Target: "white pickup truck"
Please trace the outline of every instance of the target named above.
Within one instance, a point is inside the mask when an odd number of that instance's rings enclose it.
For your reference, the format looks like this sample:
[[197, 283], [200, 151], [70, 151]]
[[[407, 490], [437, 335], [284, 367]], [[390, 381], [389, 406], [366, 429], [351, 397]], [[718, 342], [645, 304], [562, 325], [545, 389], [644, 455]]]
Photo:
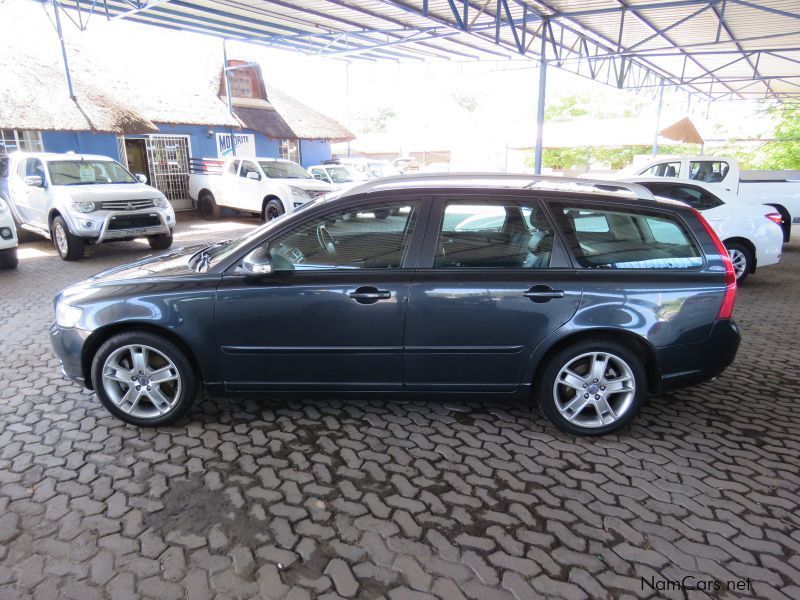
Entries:
[[774, 171], [740, 170], [738, 162], [731, 157], [693, 156], [676, 157], [672, 156], [663, 156], [625, 171], [629, 174], [656, 177], [671, 177], [698, 181], [715, 184], [733, 193], [738, 201], [750, 204], [766, 204], [775, 208], [783, 218], [784, 241], [789, 241], [792, 224], [800, 224], [800, 171]]
[[167, 249], [172, 243], [172, 230], [175, 225], [175, 212], [161, 191], [144, 184], [144, 175], [133, 175], [111, 158], [93, 155], [15, 152], [10, 156], [8, 184], [9, 205], [18, 229], [35, 233], [50, 238], [61, 258], [68, 261], [79, 259], [83, 256], [85, 245], [145, 237], [153, 249]]
[[333, 186], [313, 178], [306, 170], [292, 161], [270, 158], [246, 158], [232, 157], [223, 162], [215, 159], [202, 159], [202, 168], [205, 172], [190, 174], [189, 179], [189, 195], [196, 204], [202, 216], [208, 220], [220, 217], [222, 207], [226, 207], [259, 215], [262, 220], [269, 221], [307, 202], [333, 190]]

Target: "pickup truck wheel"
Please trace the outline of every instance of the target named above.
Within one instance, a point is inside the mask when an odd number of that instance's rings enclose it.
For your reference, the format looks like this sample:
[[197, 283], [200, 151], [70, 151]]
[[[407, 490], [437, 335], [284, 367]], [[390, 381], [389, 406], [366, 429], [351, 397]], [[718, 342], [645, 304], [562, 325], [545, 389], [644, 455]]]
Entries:
[[390, 209], [379, 209], [374, 212], [375, 219], [376, 218], [382, 220], [387, 219], [390, 214]]
[[267, 202], [264, 206], [262, 213], [262, 220], [266, 222], [270, 221], [278, 217], [284, 213], [283, 204], [278, 200], [273, 198]]
[[221, 214], [221, 209], [217, 204], [213, 195], [209, 192], [204, 192], [199, 199], [199, 207], [201, 215], [204, 219], [209, 220], [218, 219]]
[[51, 225], [51, 236], [55, 247], [60, 257], [66, 261], [76, 261], [83, 257], [85, 242], [83, 239], [74, 235], [69, 231], [69, 227], [61, 216], [56, 216]]
[[148, 237], [148, 242], [151, 248], [155, 250], [163, 250], [168, 248], [172, 245], [173, 241], [173, 236], [171, 232], [170, 233], [151, 236]]
[[16, 248], [11, 248], [4, 250], [0, 250], [0, 270], [15, 269], [18, 265], [18, 257]]
[[752, 253], [749, 248], [737, 242], [731, 242], [725, 244], [732, 262], [736, 276], [737, 284], [741, 285], [750, 273], [751, 273], [754, 259]]

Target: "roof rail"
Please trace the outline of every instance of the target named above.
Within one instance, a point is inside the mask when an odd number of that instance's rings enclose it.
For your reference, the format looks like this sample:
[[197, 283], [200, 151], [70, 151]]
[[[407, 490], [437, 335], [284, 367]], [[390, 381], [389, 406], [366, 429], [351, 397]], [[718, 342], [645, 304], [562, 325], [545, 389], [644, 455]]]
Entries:
[[[436, 181], [456, 187], [472, 187], [482, 184], [521, 189], [561, 189], [582, 192], [613, 193], [622, 191], [627, 192], [640, 199], [655, 200], [654, 196], [650, 190], [638, 184], [611, 180], [573, 178], [549, 175], [542, 175], [469, 172], [471, 173], [425, 173], [398, 175], [372, 180], [352, 187], [342, 194], [343, 196], [416, 187], [425, 187]], [[503, 186], [504, 181], [507, 185]]]

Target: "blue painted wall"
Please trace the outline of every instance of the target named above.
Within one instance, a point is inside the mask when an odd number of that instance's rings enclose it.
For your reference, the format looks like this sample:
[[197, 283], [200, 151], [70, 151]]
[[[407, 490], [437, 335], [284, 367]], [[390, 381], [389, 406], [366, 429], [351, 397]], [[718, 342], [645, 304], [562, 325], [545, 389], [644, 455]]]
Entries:
[[[45, 151], [52, 152], [73, 152], [104, 155], [119, 160], [117, 143], [115, 134], [106, 134], [82, 132], [50, 132], [42, 131], [42, 138]], [[159, 133], [169, 135], [188, 135], [190, 139], [191, 155], [195, 158], [213, 158], [217, 157], [216, 140], [216, 133], [228, 133], [227, 128], [192, 125], [178, 125], [158, 124]], [[300, 140], [301, 164], [306, 167], [317, 164], [331, 158], [330, 144], [326, 141], [312, 140]], [[279, 157], [279, 141], [268, 138], [260, 133], [249, 130], [242, 130], [241, 133], [251, 133], [255, 135], [256, 152], [259, 157], [275, 158]], [[209, 130], [212, 134], [209, 138]]]
[[103, 155], [119, 161], [119, 153], [115, 134], [79, 132], [53, 131], [44, 131], [41, 133], [44, 150], [48, 152], [64, 152], [73, 151], [79, 153]]
[[318, 140], [300, 140], [300, 147], [301, 162], [304, 167], [320, 164], [324, 160], [331, 159], [332, 156], [329, 142]]

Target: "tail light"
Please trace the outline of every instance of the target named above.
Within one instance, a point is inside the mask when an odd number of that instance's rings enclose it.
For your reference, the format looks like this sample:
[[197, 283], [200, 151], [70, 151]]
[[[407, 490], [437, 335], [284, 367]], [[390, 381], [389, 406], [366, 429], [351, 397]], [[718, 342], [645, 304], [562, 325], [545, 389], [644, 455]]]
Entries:
[[697, 211], [697, 210], [692, 209], [698, 219], [713, 242], [724, 264], [726, 277], [726, 286], [722, 303], [717, 316], [717, 320], [730, 319], [734, 308], [737, 286], [734, 268], [728, 252], [724, 245], [706, 219]]
[[775, 212], [771, 212], [764, 215], [766, 218], [780, 226], [784, 225], [783, 224], [783, 219], [780, 213]]

